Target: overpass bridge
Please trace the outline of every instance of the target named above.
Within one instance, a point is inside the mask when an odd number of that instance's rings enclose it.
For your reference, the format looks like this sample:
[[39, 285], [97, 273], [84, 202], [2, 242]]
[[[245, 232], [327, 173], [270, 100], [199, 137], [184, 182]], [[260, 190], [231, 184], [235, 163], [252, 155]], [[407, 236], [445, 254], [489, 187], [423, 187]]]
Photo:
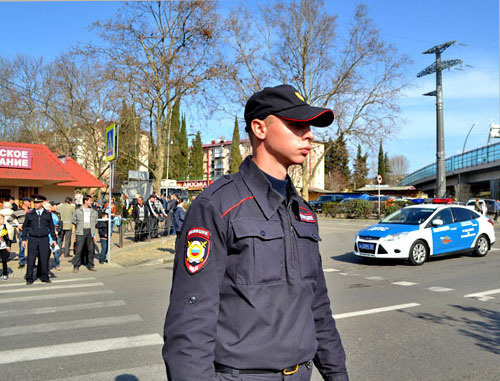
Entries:
[[[485, 146], [456, 155], [447, 158], [445, 162], [446, 180], [446, 195], [456, 197], [459, 201], [463, 201], [481, 194], [486, 195], [489, 191], [489, 198], [500, 199], [500, 143]], [[422, 168], [410, 174], [401, 181], [399, 185], [412, 185], [426, 192], [430, 196], [434, 195], [436, 187], [436, 162]]]

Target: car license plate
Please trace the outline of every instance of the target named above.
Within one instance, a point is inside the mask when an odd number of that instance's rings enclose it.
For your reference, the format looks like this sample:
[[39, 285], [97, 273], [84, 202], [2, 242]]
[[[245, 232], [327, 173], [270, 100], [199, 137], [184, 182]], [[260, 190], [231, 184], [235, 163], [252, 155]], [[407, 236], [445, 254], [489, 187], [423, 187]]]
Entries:
[[374, 244], [370, 243], [358, 243], [358, 245], [360, 249], [369, 250], [374, 250], [375, 247]]

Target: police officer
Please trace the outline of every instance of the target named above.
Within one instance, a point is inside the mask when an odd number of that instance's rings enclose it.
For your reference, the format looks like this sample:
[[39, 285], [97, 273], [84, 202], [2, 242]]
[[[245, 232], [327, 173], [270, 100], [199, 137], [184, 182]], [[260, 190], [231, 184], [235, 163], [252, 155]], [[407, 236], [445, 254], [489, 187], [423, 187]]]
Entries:
[[222, 177], [195, 199], [189, 209], [177, 243], [170, 302], [165, 322], [163, 355], [169, 381], [201, 380], [276, 380], [303, 381], [310, 380], [313, 362], [325, 380], [348, 380], [343, 346], [333, 318], [324, 277], [318, 243], [320, 239], [316, 215], [306, 202], [298, 195], [287, 173], [288, 166], [303, 163], [310, 151], [313, 135], [309, 125], [324, 127], [332, 123], [334, 116], [332, 110], [309, 106], [297, 90], [287, 84], [266, 88], [250, 97], [245, 108], [245, 119], [253, 154], [244, 160], [238, 173]]
[[51, 214], [43, 208], [43, 204], [46, 200], [45, 196], [39, 195], [33, 196], [34, 208], [27, 213], [23, 225], [22, 230], [23, 240], [22, 244], [25, 249], [28, 242], [27, 272], [25, 277], [27, 285], [31, 285], [34, 280], [33, 272], [36, 259], [38, 256], [38, 268], [41, 274], [37, 274], [41, 279], [42, 282], [51, 283], [48, 272], [50, 254], [49, 241], [49, 233], [52, 238], [52, 244], [55, 245], [56, 234]]

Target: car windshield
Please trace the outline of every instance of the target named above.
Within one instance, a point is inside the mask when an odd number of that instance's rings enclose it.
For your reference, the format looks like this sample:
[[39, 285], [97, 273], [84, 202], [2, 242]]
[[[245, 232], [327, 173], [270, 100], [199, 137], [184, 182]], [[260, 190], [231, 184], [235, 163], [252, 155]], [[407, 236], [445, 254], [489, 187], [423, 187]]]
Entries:
[[381, 223], [394, 224], [401, 224], [418, 225], [422, 223], [427, 220], [430, 215], [435, 211], [435, 209], [429, 208], [403, 208], [393, 213], [381, 220]]
[[320, 196], [317, 200], [318, 201], [328, 201], [332, 200], [333, 197], [331, 196], [325, 195]]

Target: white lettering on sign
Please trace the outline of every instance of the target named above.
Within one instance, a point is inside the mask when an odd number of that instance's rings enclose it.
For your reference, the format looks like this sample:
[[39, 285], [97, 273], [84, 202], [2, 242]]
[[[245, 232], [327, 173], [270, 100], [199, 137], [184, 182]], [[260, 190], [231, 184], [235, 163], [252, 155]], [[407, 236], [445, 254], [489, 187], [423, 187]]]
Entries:
[[32, 148], [17, 148], [1, 146], [0, 149], [0, 167], [12, 168], [23, 169], [30, 169], [32, 160]]

